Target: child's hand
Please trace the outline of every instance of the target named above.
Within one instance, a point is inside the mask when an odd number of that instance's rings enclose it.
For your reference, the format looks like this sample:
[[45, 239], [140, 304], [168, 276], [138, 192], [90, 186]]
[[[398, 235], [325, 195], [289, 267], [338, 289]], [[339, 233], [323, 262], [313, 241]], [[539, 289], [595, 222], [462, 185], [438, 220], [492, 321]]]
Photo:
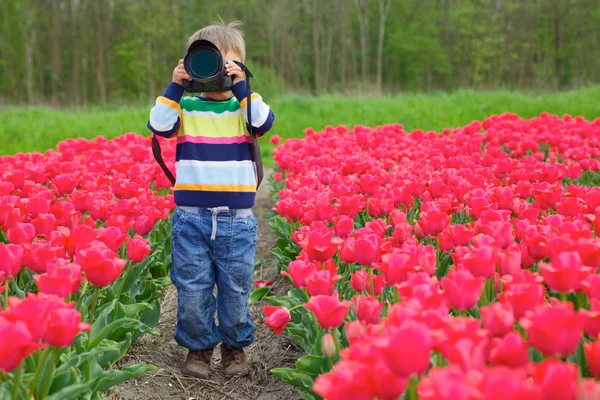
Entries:
[[191, 78], [187, 73], [185, 70], [183, 63], [184, 59], [180, 59], [177, 66], [174, 70], [173, 72], [172, 81], [180, 85], [181, 86], [183, 86], [183, 79], [190, 80], [191, 80]]
[[239, 82], [245, 80], [245, 75], [241, 68], [234, 62], [232, 61], [227, 61], [226, 66], [227, 74], [233, 77], [233, 85], [234, 85]]

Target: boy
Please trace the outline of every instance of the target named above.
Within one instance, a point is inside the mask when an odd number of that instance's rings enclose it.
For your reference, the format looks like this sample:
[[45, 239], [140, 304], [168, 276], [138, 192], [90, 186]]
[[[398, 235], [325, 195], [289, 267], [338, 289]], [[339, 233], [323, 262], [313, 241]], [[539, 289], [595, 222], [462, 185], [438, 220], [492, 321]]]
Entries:
[[[207, 379], [214, 348], [221, 342], [221, 359], [225, 374], [232, 376], [249, 370], [243, 348], [253, 343], [255, 327], [248, 308], [257, 239], [258, 223], [251, 210], [255, 202], [257, 177], [253, 157], [252, 141], [247, 128], [247, 93], [244, 72], [232, 60], [245, 61], [245, 45], [239, 21], [227, 25], [221, 22], [203, 28], [190, 37], [188, 46], [197, 39], [209, 40], [219, 48], [226, 62], [226, 71], [234, 78], [232, 91], [203, 93], [199, 96], [183, 98], [182, 79], [189, 79], [181, 59], [173, 72], [173, 80], [150, 112], [148, 127], [155, 134], [165, 137], [177, 136], [175, 200], [177, 205], [172, 222], [172, 251], [173, 267], [170, 275], [178, 294], [178, 316], [175, 339], [179, 345], [189, 349], [185, 366], [186, 373]], [[272, 127], [274, 114], [257, 93], [251, 96], [252, 106], [252, 125], [257, 136], [262, 136]], [[213, 293], [215, 283], [219, 291], [216, 302]], [[218, 304], [218, 324], [214, 323]]]

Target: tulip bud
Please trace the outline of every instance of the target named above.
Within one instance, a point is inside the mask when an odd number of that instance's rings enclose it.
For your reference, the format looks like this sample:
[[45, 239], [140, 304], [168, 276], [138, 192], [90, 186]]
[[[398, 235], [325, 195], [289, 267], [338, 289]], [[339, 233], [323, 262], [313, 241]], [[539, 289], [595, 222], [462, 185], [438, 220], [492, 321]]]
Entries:
[[321, 343], [321, 347], [323, 355], [328, 358], [332, 358], [336, 355], [337, 351], [334, 339], [331, 333], [326, 333], [322, 338]]

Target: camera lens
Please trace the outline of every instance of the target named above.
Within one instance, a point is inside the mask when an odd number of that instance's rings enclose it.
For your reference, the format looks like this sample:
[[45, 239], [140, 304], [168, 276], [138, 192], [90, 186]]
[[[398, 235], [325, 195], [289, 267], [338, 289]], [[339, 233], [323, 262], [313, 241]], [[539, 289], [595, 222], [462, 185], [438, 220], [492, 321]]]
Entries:
[[219, 56], [213, 49], [209, 48], [200, 48], [191, 55], [190, 65], [192, 74], [201, 79], [211, 77], [217, 73], [220, 65]]

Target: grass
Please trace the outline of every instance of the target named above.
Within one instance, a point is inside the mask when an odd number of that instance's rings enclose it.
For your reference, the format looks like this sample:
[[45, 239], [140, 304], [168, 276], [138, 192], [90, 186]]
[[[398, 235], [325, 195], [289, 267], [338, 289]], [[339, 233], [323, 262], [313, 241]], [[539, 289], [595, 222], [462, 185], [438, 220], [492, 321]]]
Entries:
[[[452, 93], [428, 94], [409, 94], [391, 97], [348, 97], [338, 96], [312, 97], [286, 96], [268, 101], [276, 114], [276, 121], [271, 134], [277, 134], [284, 138], [303, 136], [303, 130], [309, 126], [319, 130], [328, 125], [344, 124], [350, 126], [357, 124], [372, 126], [396, 122], [404, 124], [405, 129], [441, 130], [446, 127], [457, 127], [475, 120], [480, 120], [490, 115], [509, 111], [517, 113], [523, 117], [532, 117], [544, 111], [560, 115], [567, 114], [580, 115], [590, 120], [600, 117], [600, 86], [571, 91], [539, 94], [518, 93], [505, 91], [488, 92], [459, 91]], [[0, 112], [0, 155], [13, 154], [18, 152], [43, 151], [55, 147], [57, 142], [67, 138], [78, 137], [92, 138], [101, 135], [110, 138], [129, 132], [136, 132], [145, 135], [149, 133], [146, 126], [150, 106], [138, 106], [129, 108], [118, 108], [110, 107], [72, 110], [41, 108], [7, 108]], [[272, 165], [271, 154], [273, 146], [264, 139], [261, 143], [265, 163]]]

